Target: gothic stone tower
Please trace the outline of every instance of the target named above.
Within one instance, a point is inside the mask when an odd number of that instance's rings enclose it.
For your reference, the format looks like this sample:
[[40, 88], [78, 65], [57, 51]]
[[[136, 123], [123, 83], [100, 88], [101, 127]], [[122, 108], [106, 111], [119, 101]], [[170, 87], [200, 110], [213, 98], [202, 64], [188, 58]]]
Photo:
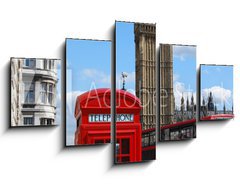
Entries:
[[135, 43], [136, 67], [136, 95], [141, 101], [143, 107], [141, 115], [141, 120], [143, 129], [155, 128], [156, 122], [156, 106], [155, 101], [156, 85], [156, 61], [155, 48], [156, 24], [150, 24], [134, 23]]
[[174, 120], [174, 104], [173, 85], [173, 46], [169, 44], [161, 44], [160, 47], [160, 125], [163, 126], [168, 124], [172, 124]]

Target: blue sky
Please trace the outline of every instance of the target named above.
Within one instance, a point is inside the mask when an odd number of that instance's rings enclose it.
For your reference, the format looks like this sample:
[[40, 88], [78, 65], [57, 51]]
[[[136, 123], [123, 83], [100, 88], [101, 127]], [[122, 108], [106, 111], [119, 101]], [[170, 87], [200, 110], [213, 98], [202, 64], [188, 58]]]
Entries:
[[66, 39], [67, 55], [67, 67], [68, 71], [71, 71], [72, 78], [73, 78], [72, 82], [67, 82], [67, 92], [76, 91], [87, 91], [91, 89], [92, 82], [96, 85], [96, 88], [110, 88], [111, 58], [111, 42], [109, 41], [82, 40], [73, 39]]
[[192, 46], [173, 45], [173, 72], [177, 81], [183, 82], [187, 87], [189, 86], [192, 91], [196, 92], [196, 47]]
[[66, 145], [74, 145], [74, 134], [76, 130], [76, 122], [74, 116], [74, 111], [75, 101], [78, 95], [80, 95], [85, 92], [91, 90], [95, 88], [111, 88], [111, 42], [109, 41], [83, 40], [77, 39], [66, 39], [66, 59], [67, 67], [66, 71], [67, 81], [66, 79], [67, 101], [66, 116], [67, 122], [66, 126], [67, 138]]
[[121, 75], [122, 72], [125, 72], [129, 75], [126, 79], [126, 84], [125, 88], [129, 90], [131, 93], [132, 89], [135, 93], [135, 52], [134, 31], [134, 23], [120, 22], [116, 22], [116, 84], [117, 82], [116, 87], [118, 88], [122, 88], [122, 84]]
[[213, 65], [201, 65], [201, 98], [203, 98], [207, 99], [207, 96], [211, 90], [213, 92], [214, 100], [218, 108], [222, 110], [224, 102], [225, 102], [226, 108], [231, 110], [232, 108], [233, 88], [233, 66]]
[[180, 109], [182, 93], [186, 102], [187, 96], [188, 96], [190, 100], [190, 95], [191, 97], [193, 93], [195, 104], [196, 102], [196, 47], [194, 46], [174, 45], [173, 46], [173, 78], [174, 88], [175, 104], [178, 109], [179, 107]]

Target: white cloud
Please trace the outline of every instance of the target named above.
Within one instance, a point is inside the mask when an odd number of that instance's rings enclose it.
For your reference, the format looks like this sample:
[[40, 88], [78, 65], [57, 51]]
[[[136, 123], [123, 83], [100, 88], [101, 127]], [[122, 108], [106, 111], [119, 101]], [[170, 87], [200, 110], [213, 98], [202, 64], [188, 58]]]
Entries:
[[173, 48], [174, 52], [174, 56], [178, 58], [182, 61], [185, 61], [186, 57], [193, 56], [195, 57], [196, 55], [196, 47], [192, 46], [176, 45], [175, 44]]
[[203, 89], [202, 90], [201, 95], [201, 99], [203, 99], [204, 97], [205, 101], [208, 97], [211, 91], [213, 95], [213, 99], [214, 103], [219, 104], [229, 104], [232, 97], [232, 91], [219, 86], [212, 86], [214, 87]]
[[184, 83], [180, 82], [179, 83], [178, 81], [174, 83], [174, 92], [177, 94], [181, 94], [181, 96], [184, 91], [185, 93], [186, 88], [185, 90], [185, 86]]
[[177, 74], [173, 74], [173, 82], [178, 81], [180, 76]]
[[129, 72], [126, 82], [135, 82], [135, 78], [136, 80], [135, 76], [135, 72], [131, 72], [130, 74]]
[[102, 71], [101, 71], [94, 69], [84, 69], [81, 74], [83, 79], [90, 78], [94, 81], [97, 82], [101, 83], [110, 84], [111, 82], [111, 75], [107, 74]]
[[67, 103], [66, 101], [67, 108], [68, 108], [70, 112], [74, 112], [75, 107], [75, 103], [77, 96], [78, 96], [86, 92], [87, 91], [71, 91], [73, 92], [68, 92], [66, 96], [67, 98], [66, 97], [67, 101], [66, 99]]
[[184, 99], [184, 103], [186, 107], [186, 102], [187, 98], [189, 99], [189, 103], [190, 103], [192, 95], [193, 95], [194, 99], [194, 103], [196, 104], [196, 92], [193, 92], [193, 91], [190, 86], [188, 87], [186, 87], [186, 85], [184, 83], [176, 81], [173, 85], [174, 89], [173, 88], [174, 92], [175, 102], [175, 107], [177, 107], [179, 109], [181, 105], [181, 99], [183, 95]]
[[74, 132], [69, 132], [71, 131], [67, 130], [67, 134], [68, 134], [66, 137], [67, 143], [66, 144], [67, 146], [71, 146], [75, 144], [74, 143], [75, 136]]
[[77, 96], [81, 95], [83, 93], [87, 91], [74, 91], [72, 92], [68, 92], [66, 96], [66, 112], [67, 110], [66, 117], [66, 125], [67, 141], [66, 140], [67, 145], [74, 145], [74, 137], [76, 129], [76, 121], [74, 115], [75, 104]]

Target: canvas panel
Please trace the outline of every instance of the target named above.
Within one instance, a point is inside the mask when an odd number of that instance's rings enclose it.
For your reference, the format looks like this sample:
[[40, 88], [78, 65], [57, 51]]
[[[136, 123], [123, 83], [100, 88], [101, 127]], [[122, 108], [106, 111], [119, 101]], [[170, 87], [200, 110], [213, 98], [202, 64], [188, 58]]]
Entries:
[[22, 127], [45, 126], [52, 126], [61, 124], [61, 60], [57, 59], [31, 58], [11, 58], [10, 62], [11, 64], [11, 127]]
[[66, 146], [90, 145], [110, 143], [110, 126], [111, 120], [110, 105], [111, 69], [111, 41], [76, 39], [66, 39]]
[[167, 44], [160, 44], [160, 111], [160, 126], [159, 141], [177, 141], [189, 139], [196, 137], [196, 75], [196, 46]]
[[233, 100], [233, 66], [229, 65], [206, 65], [202, 64], [200, 68], [200, 104], [199, 109], [200, 115], [199, 117], [201, 121], [207, 120], [211, 121], [216, 120], [220, 120], [231, 119], [234, 117]]
[[148, 160], [154, 160], [156, 151], [155, 140], [156, 142], [156, 135], [155, 131], [156, 127], [156, 59], [155, 51], [156, 25], [152, 24], [141, 23], [121, 22], [117, 21], [115, 24], [115, 81], [116, 90], [115, 107], [115, 118], [114, 122], [115, 132], [114, 144], [115, 150], [115, 163], [119, 163], [140, 162]]

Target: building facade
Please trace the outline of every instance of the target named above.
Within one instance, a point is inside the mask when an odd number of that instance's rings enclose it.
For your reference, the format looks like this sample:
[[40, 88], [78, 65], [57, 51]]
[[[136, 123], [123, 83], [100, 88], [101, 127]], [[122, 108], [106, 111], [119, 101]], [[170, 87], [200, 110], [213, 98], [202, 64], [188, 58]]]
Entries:
[[217, 107], [216, 103], [214, 103], [213, 93], [211, 92], [210, 92], [207, 99], [207, 103], [203, 97], [200, 109], [200, 116], [201, 118], [214, 115], [226, 114], [230, 114], [233, 115], [233, 106], [231, 110], [227, 110], [225, 104], [225, 102], [222, 109], [223, 110], [217, 109]]
[[11, 124], [12, 126], [16, 126], [18, 123], [21, 117], [21, 111], [20, 113], [21, 108], [20, 95], [21, 89], [20, 82], [22, 81], [21, 78], [21, 70], [20, 63], [11, 61]]
[[181, 122], [184, 121], [189, 120], [196, 119], [196, 103], [195, 103], [193, 94], [192, 93], [191, 100], [190, 102], [188, 96], [186, 102], [184, 98], [182, 95], [181, 102], [181, 106], [179, 110], [178, 108], [174, 106], [175, 108], [174, 112], [173, 123]]
[[135, 45], [136, 75], [136, 95], [141, 101], [143, 108], [141, 112], [141, 121], [143, 130], [157, 127], [156, 126], [156, 100], [155, 102], [156, 96], [156, 57], [156, 47], [155, 49], [156, 43], [156, 25], [152, 24], [134, 23]]
[[173, 83], [173, 46], [169, 44], [161, 44], [160, 47], [160, 104], [160, 122], [161, 126], [164, 126], [173, 123], [174, 119], [174, 104]]
[[24, 58], [12, 58], [11, 61], [11, 126], [27, 126], [54, 125], [56, 116], [56, 97], [57, 75], [57, 64], [61, 60], [53, 59], [46, 59]]

